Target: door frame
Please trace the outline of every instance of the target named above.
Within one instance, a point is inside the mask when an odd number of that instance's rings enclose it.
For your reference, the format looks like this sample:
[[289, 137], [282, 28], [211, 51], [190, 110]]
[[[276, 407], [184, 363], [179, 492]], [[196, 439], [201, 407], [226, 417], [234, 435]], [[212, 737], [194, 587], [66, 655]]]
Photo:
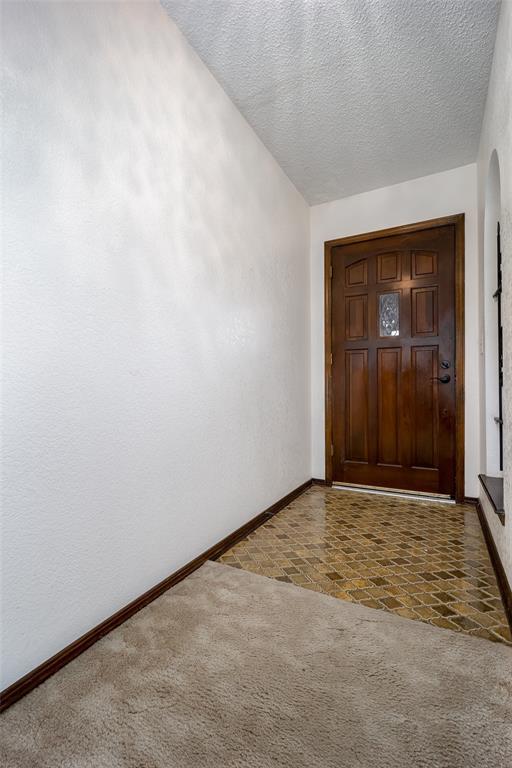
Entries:
[[453, 215], [361, 234], [354, 235], [324, 242], [325, 339], [325, 479], [327, 484], [331, 485], [333, 480], [332, 439], [333, 432], [332, 367], [332, 337], [331, 333], [332, 315], [332, 249], [335, 247], [445, 226], [454, 226], [455, 236], [455, 362], [454, 366], [455, 378], [455, 500], [461, 503], [464, 499], [464, 367], [464, 315], [465, 307], [464, 284], [465, 240], [465, 213]]

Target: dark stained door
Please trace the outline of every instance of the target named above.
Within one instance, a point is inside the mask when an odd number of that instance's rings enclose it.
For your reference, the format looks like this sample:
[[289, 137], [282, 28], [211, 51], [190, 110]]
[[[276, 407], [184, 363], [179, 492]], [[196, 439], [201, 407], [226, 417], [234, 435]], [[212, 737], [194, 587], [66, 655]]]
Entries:
[[455, 493], [455, 229], [452, 225], [334, 247], [332, 251], [332, 327], [333, 481], [451, 495]]

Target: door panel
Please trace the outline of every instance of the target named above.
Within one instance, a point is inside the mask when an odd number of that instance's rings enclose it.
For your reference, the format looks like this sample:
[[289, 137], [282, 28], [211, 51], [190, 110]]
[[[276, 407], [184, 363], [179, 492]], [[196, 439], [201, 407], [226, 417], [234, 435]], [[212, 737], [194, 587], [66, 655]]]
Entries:
[[413, 386], [413, 399], [411, 412], [413, 417], [412, 426], [412, 451], [411, 462], [414, 467], [433, 469], [438, 467], [437, 437], [438, 429], [438, 405], [437, 398], [438, 386], [434, 379], [437, 369], [438, 347], [413, 347], [411, 357], [411, 363]]
[[331, 300], [333, 480], [454, 495], [455, 489], [455, 232], [453, 224], [419, 231], [333, 247], [331, 254], [332, 271]]
[[414, 288], [411, 290], [412, 310], [412, 336], [437, 336], [438, 332], [438, 290], [436, 286], [421, 288]]
[[346, 384], [345, 388], [346, 398], [346, 447], [347, 459], [354, 461], [360, 461], [367, 462], [368, 458], [368, 381], [367, 350], [352, 350], [346, 352], [345, 361], [345, 374]]
[[346, 286], [349, 288], [356, 286], [367, 286], [367, 264], [366, 259], [364, 259], [348, 266], [345, 271]]
[[391, 253], [383, 253], [378, 255], [377, 264], [377, 281], [380, 283], [401, 280], [401, 252], [393, 252]]
[[367, 295], [359, 295], [355, 296], [346, 296], [346, 316], [345, 320], [346, 340], [359, 340], [367, 338]]
[[412, 251], [412, 278], [415, 279], [427, 276], [433, 276], [437, 275], [437, 252], [433, 251]]
[[377, 459], [379, 464], [400, 465], [400, 391], [401, 369], [401, 348], [387, 348], [377, 350], [377, 382], [378, 404], [378, 450]]

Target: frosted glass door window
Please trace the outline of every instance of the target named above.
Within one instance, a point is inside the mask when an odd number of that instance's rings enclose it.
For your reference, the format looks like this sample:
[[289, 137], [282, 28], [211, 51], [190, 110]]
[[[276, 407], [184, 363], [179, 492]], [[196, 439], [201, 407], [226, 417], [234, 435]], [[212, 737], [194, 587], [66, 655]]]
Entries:
[[390, 293], [379, 294], [379, 335], [382, 337], [391, 337], [398, 336], [400, 331], [400, 294], [396, 292]]

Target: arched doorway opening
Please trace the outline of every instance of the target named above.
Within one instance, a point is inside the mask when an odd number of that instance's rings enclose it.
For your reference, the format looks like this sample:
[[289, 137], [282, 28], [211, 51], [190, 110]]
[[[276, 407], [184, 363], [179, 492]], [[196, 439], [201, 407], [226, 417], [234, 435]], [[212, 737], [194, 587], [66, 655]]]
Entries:
[[485, 474], [497, 477], [502, 476], [503, 460], [503, 445], [501, 399], [501, 336], [500, 326], [501, 280], [499, 264], [499, 228], [501, 197], [500, 190], [500, 172], [498, 156], [495, 149], [491, 155], [486, 186], [484, 228], [484, 325], [485, 343], [484, 347], [485, 363]]

